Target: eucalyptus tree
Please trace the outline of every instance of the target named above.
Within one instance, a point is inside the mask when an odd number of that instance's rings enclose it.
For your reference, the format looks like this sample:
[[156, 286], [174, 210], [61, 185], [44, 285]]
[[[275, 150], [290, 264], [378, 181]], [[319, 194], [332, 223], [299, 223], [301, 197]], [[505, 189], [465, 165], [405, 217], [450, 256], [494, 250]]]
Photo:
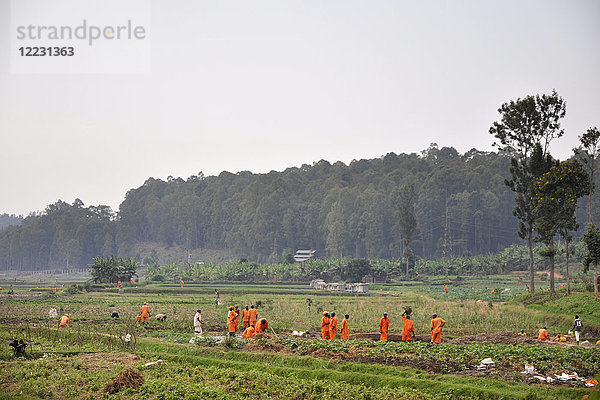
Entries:
[[588, 223], [593, 223], [592, 214], [592, 196], [594, 192], [594, 178], [596, 166], [595, 163], [596, 159], [600, 154], [600, 132], [596, 126], [587, 130], [584, 134], [579, 137], [581, 147], [574, 149], [575, 153], [583, 155], [582, 162], [586, 165], [590, 184], [588, 190]]
[[578, 226], [575, 215], [578, 199], [582, 197], [588, 192], [589, 184], [588, 175], [580, 164], [576, 161], [567, 160], [553, 166], [538, 179], [536, 193], [534, 199], [535, 228], [538, 234], [538, 239], [547, 246], [542, 253], [550, 258], [550, 292], [555, 294], [554, 279], [554, 256], [556, 252], [554, 245], [554, 236], [559, 233], [566, 242], [566, 260], [567, 294], [570, 294], [570, 281], [568, 268], [569, 252], [569, 244], [572, 239], [571, 231], [577, 230]]
[[410, 243], [416, 231], [417, 223], [415, 211], [416, 192], [414, 182], [410, 181], [401, 187], [398, 192], [398, 219], [402, 241], [403, 256], [406, 260], [406, 274], [408, 277], [409, 271], [409, 261], [412, 251], [409, 246]]
[[587, 252], [583, 260], [584, 268], [585, 266], [584, 273], [589, 270], [590, 265], [594, 265], [594, 279], [593, 284], [594, 286], [595, 300], [599, 300], [600, 296], [598, 290], [598, 273], [597, 268], [600, 261], [600, 230], [593, 223], [589, 223], [587, 231], [583, 238], [586, 245]]
[[560, 126], [560, 120], [566, 115], [566, 102], [554, 91], [549, 95], [541, 95], [530, 96], [503, 104], [498, 110], [501, 115], [500, 121], [493, 124], [489, 131], [497, 140], [494, 145], [511, 156], [511, 178], [504, 183], [515, 193], [515, 206], [512, 214], [518, 218], [518, 233], [520, 238], [527, 241], [529, 253], [530, 289], [535, 292], [534, 275], [533, 230], [535, 223], [532, 200], [535, 188], [535, 179], [541, 175], [538, 171], [532, 171], [530, 160], [537, 145], [540, 148], [544, 159], [549, 153], [549, 144], [553, 139], [561, 137], [565, 132]]

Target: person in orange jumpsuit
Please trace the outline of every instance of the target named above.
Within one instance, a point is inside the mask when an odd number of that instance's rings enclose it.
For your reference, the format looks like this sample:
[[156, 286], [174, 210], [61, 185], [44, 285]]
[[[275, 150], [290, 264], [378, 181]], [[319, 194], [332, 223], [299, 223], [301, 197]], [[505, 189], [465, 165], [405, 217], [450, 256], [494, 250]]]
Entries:
[[130, 281], [131, 286], [133, 287], [134, 286], [134, 282], [132, 278]]
[[388, 340], [387, 331], [388, 333], [389, 324], [389, 320], [386, 312], [384, 312], [382, 317], [379, 322], [380, 341], [386, 341]]
[[323, 311], [323, 316], [321, 320], [321, 326], [322, 338], [325, 339], [329, 339], [329, 325], [330, 323], [329, 314], [327, 311]]
[[446, 284], [444, 284], [444, 291], [446, 295], [448, 292], [448, 288]]
[[527, 335], [524, 330], [525, 329], [521, 329], [521, 330], [518, 334], [518, 335], [526, 337], [524, 336], [528, 336]]
[[441, 343], [441, 338], [442, 328], [445, 323], [447, 322], [443, 320], [444, 319], [438, 317], [435, 313], [432, 316], [431, 325], [431, 329], [432, 335], [431, 342], [434, 343]]
[[329, 326], [329, 339], [334, 339], [336, 338], [337, 328], [337, 323], [338, 321], [335, 312], [332, 312]]
[[234, 336], [237, 326], [237, 318], [236, 320], [237, 315], [233, 306], [230, 306], [229, 309], [227, 318], [228, 332], [229, 336]]
[[60, 327], [68, 327], [69, 321], [70, 321], [69, 316], [69, 314], [64, 314], [60, 319]]
[[122, 288], [122, 283], [119, 279], [118, 284], [118, 288]]
[[249, 317], [250, 319], [249, 308], [247, 304], [244, 309], [241, 312], [242, 325], [242, 329], [246, 329], [250, 324]]
[[181, 287], [184, 287], [184, 282], [181, 278], [180, 280], [180, 283]]
[[146, 301], [145, 303], [144, 301], [142, 308], [141, 306], [140, 312], [142, 316], [142, 325], [144, 324], [148, 324], [149, 322], [149, 315], [150, 311]]
[[410, 319], [410, 315], [403, 312], [402, 317], [403, 324], [402, 335], [402, 341], [412, 341], [412, 335], [414, 332], [414, 324], [412, 320]]
[[266, 331], [268, 328], [268, 322], [266, 318], [262, 318], [257, 324], [255, 328], [256, 329], [256, 333], [260, 333]]
[[254, 304], [250, 306], [249, 315], [249, 323], [252, 324], [256, 325], [258, 318], [258, 311], [254, 308]]
[[256, 331], [254, 325], [251, 325], [246, 328], [245, 329], [242, 335], [243, 338], [252, 338], [256, 333]]
[[349, 328], [348, 324], [349, 314], [345, 314], [345, 318], [342, 320], [341, 325], [340, 332], [342, 340], [348, 340]]
[[545, 325], [543, 328], [539, 330], [538, 335], [538, 340], [549, 340], [550, 338], [550, 336], [547, 330], [546, 326]]

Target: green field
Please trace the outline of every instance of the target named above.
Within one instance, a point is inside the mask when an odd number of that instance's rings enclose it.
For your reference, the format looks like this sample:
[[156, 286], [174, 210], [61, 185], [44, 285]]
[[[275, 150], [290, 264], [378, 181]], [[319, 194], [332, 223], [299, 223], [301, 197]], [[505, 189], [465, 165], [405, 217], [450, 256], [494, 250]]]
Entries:
[[[523, 294], [519, 276], [507, 275], [489, 278], [465, 277], [458, 282], [436, 277], [423, 282], [398, 282], [392, 285], [372, 285], [369, 294], [357, 295], [314, 290], [307, 285], [207, 284], [139, 284], [119, 294], [117, 289], [66, 284], [53, 293], [51, 283], [16, 283], [14, 295], [6, 295], [7, 282], [0, 282], [0, 317], [3, 323], [0, 332], [3, 344], [14, 338], [29, 342], [27, 358], [14, 358], [10, 347], [3, 345], [0, 351], [0, 398], [137, 399], [331, 399], [450, 399], [457, 398], [522, 399], [579, 398], [591, 392], [582, 383], [555, 385], [533, 383], [521, 374], [525, 363], [532, 363], [543, 376], [575, 372], [589, 379], [600, 371], [600, 346], [575, 347], [571, 343], [542, 345], [532, 338], [516, 342], [516, 332], [523, 328], [532, 336], [543, 325], [547, 325], [551, 335], [568, 332], [576, 312], [582, 316], [590, 342], [595, 343], [600, 329], [600, 308], [589, 292], [579, 291], [568, 297], [550, 298], [544, 290], [532, 295]], [[255, 339], [220, 340], [226, 329], [227, 305], [261, 304], [258, 316], [268, 318], [271, 329], [267, 334]], [[343, 315], [350, 314], [351, 341], [318, 339], [320, 328], [318, 307]], [[412, 308], [416, 331], [416, 342], [377, 342], [377, 323], [383, 312], [389, 314], [391, 339], [396, 340], [401, 330], [401, 313], [408, 305]], [[143, 384], [106, 393], [118, 373], [130, 369], [140, 374]], [[441, 346], [428, 343], [430, 314], [434, 311], [447, 321]], [[148, 302], [152, 315], [162, 313], [168, 316], [165, 322], [153, 320], [145, 328], [134, 322], [143, 301]], [[188, 343], [193, 336], [192, 318], [197, 308], [202, 309], [204, 336], [193, 344]], [[50, 307], [71, 315], [70, 328], [57, 328], [57, 320], [49, 317]], [[497, 363], [493, 370], [477, 371], [478, 363], [489, 356]], [[219, 288], [223, 305], [215, 305], [214, 288]], [[298, 338], [291, 335], [292, 330], [310, 332], [306, 337]], [[143, 364], [159, 359], [165, 363], [144, 368]], [[119, 310], [120, 320], [111, 320], [110, 312]], [[495, 288], [502, 288], [502, 297], [488, 293]], [[444, 282], [449, 282], [449, 294], [443, 292]], [[132, 335], [131, 343], [124, 340], [126, 334]]]

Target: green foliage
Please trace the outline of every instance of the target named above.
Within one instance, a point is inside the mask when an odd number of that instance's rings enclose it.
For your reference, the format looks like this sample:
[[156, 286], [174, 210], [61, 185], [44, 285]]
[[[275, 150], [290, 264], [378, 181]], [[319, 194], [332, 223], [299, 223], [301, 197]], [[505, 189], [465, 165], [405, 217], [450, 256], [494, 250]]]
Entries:
[[137, 259], [133, 258], [118, 258], [113, 255], [109, 257], [99, 256], [94, 258], [93, 263], [90, 267], [90, 271], [92, 276], [92, 280], [97, 283], [117, 283], [118, 281], [127, 282], [134, 276], [137, 276]]
[[584, 243], [586, 244], [587, 252], [583, 259], [583, 263], [586, 271], [588, 270], [590, 265], [598, 265], [600, 262], [600, 231], [596, 225], [590, 224], [588, 227], [587, 231], [583, 238]]
[[[85, 268], [98, 255], [135, 256], [137, 252], [134, 246], [141, 243], [189, 249], [231, 249], [231, 260], [241, 256], [262, 263], [281, 257], [280, 249], [317, 249], [317, 257], [397, 258], [401, 253], [397, 198], [399, 187], [412, 180], [415, 184], [414, 214], [416, 218], [418, 243], [411, 242], [415, 256], [433, 258], [441, 254], [440, 239], [444, 234], [439, 222], [445, 218], [458, 228], [451, 231], [449, 240], [457, 244], [450, 255], [487, 253], [514, 243], [518, 237], [512, 233], [515, 223], [511, 216], [511, 195], [503, 183], [508, 174], [509, 158], [503, 154], [473, 150], [461, 155], [453, 148], [432, 146], [421, 154], [389, 154], [375, 159], [331, 164], [323, 160], [310, 165], [265, 174], [239, 173], [189, 179], [149, 179], [141, 186], [129, 191], [119, 209], [119, 218], [108, 208], [61, 202], [48, 206], [44, 214], [27, 217], [21, 226], [11, 226], [0, 232], [0, 266], [12, 269]], [[162, 258], [149, 256], [146, 261], [168, 263], [174, 260], [161, 254]]]

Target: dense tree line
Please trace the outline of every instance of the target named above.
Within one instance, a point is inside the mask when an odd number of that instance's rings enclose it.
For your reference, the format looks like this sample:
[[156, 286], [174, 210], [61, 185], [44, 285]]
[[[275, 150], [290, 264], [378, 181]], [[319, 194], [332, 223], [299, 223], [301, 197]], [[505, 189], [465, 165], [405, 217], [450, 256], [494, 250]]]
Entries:
[[[332, 164], [324, 160], [265, 174], [255, 174], [246, 171], [206, 177], [201, 173], [186, 179], [169, 177], [166, 181], [150, 178], [140, 188], [129, 190], [117, 214], [106, 206], [86, 206], [78, 200], [71, 204], [60, 201], [47, 207], [43, 214], [26, 217], [21, 226], [12, 226], [0, 231], [0, 267], [14, 269], [43, 269], [67, 266], [84, 267], [92, 263], [94, 257], [104, 255], [131, 256], [132, 246], [138, 242], [153, 242], [194, 248], [231, 249], [241, 257], [260, 262], [279, 262], [282, 254], [300, 249], [316, 249], [319, 257], [335, 257], [396, 259], [404, 255], [415, 255], [429, 259], [496, 252], [518, 241], [516, 219], [512, 214], [514, 195], [504, 183], [510, 174], [510, 158], [503, 153], [472, 150], [460, 155], [453, 147], [440, 148], [434, 144], [420, 154], [389, 154], [377, 159], [352, 161], [349, 165], [339, 162]], [[414, 230], [400, 230], [399, 213], [413, 209], [417, 225]], [[414, 199], [413, 207], [401, 206], [401, 199]], [[410, 244], [411, 252], [404, 249]]]
[[4, 213], [0, 215], [0, 230], [12, 225], [19, 225], [21, 224], [23, 220], [23, 216], [21, 215], [16, 215]]

